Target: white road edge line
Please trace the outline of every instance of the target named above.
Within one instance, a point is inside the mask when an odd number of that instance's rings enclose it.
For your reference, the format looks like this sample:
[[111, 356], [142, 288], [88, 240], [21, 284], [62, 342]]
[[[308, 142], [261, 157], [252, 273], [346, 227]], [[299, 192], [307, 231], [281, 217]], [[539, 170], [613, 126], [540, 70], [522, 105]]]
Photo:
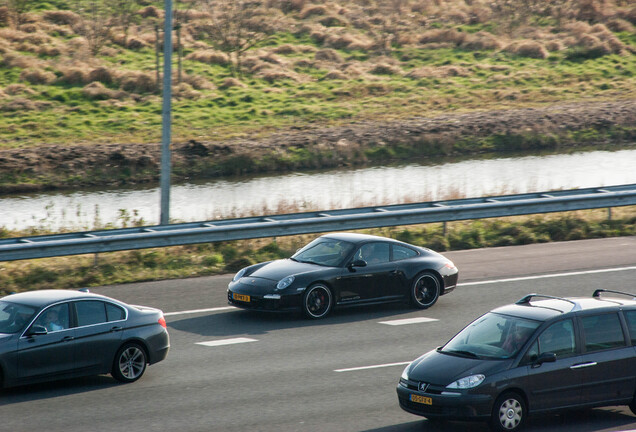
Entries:
[[214, 312], [233, 309], [237, 309], [233, 306], [227, 306], [225, 307], [221, 307], [202, 309], [191, 310], [174, 312], [164, 313], [164, 316], [172, 316], [188, 314], [193, 314], [209, 312]]
[[[625, 267], [584, 271], [575, 272], [539, 275], [515, 278], [499, 279], [471, 282], [459, 283], [458, 286], [471, 286], [510, 282], [540, 279], [558, 277], [562, 277], [592, 274], [612, 272], [621, 271], [636, 270], [636, 266]], [[238, 309], [233, 306], [227, 306], [225, 307], [221, 307], [172, 312], [164, 313], [164, 316], [174, 316], [181, 315], [223, 311], [225, 310]]]
[[636, 270], [636, 266], [631, 266], [629, 267], [625, 267], [606, 269], [593, 270], [573, 272], [540, 275], [512, 278], [490, 280], [473, 282], [460, 283], [458, 286], [465, 286], [484, 285], [488, 284], [510, 282], [530, 280], [551, 278], [572, 276], [593, 274], [613, 272], [621, 271]]
[[210, 347], [236, 344], [252, 342], [257, 342], [257, 340], [255, 339], [240, 337], [242, 338], [236, 338], [219, 340], [204, 342], [198, 342], [194, 344]]
[[420, 317], [416, 318], [401, 319], [395, 320], [378, 322], [381, 324], [395, 326], [413, 324], [432, 322], [438, 321], [438, 319], [429, 318], [424, 317]]
[[412, 362], [398, 362], [396, 363], [392, 363], [376, 365], [358, 367], [342, 369], [337, 369], [333, 371], [335, 372], [346, 372], [364, 370], [382, 368], [397, 366], [403, 366], [407, 365]]

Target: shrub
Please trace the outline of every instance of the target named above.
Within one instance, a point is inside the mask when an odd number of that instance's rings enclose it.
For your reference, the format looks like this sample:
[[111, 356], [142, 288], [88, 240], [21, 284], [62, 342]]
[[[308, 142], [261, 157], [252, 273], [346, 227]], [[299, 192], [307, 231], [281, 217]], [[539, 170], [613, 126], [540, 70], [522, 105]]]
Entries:
[[539, 59], [543, 59], [548, 58], [549, 54], [547, 50], [541, 43], [535, 41], [527, 40], [525, 41], [517, 42], [510, 45], [505, 48], [505, 50], [519, 56]]
[[326, 15], [328, 12], [327, 8], [323, 5], [308, 5], [301, 10], [299, 14], [299, 19], [306, 19], [312, 16], [317, 15]]
[[225, 66], [225, 65], [229, 64], [229, 57], [225, 53], [218, 51], [209, 49], [207, 50], [196, 51], [189, 54], [185, 57], [188, 60], [192, 60], [197, 61], [208, 64], [213, 64]]
[[30, 68], [22, 71], [20, 75], [20, 79], [28, 82], [35, 85], [42, 84], [51, 84], [56, 80], [56, 76], [52, 72], [43, 70], [38, 68]]
[[315, 60], [322, 61], [326, 61], [336, 63], [342, 63], [343, 61], [342, 57], [333, 49], [323, 49], [316, 52], [314, 56]]
[[152, 76], [148, 74], [140, 73], [127, 73], [121, 77], [120, 81], [120, 85], [122, 89], [129, 92], [144, 93], [155, 93], [158, 89], [157, 84]]
[[397, 66], [385, 63], [380, 63], [382, 64], [375, 65], [369, 72], [376, 75], [401, 75], [403, 72], [401, 68]]
[[42, 18], [47, 21], [57, 24], [64, 25], [72, 25], [78, 22], [80, 18], [77, 14], [69, 10], [49, 10], [51, 11], [46, 11], [42, 14]]
[[225, 89], [225, 88], [238, 87], [243, 88], [247, 87], [245, 84], [238, 79], [234, 78], [226, 78], [221, 85], [220, 88]]
[[108, 85], [112, 84], [114, 81], [114, 76], [112, 72], [108, 69], [104, 67], [100, 67], [90, 71], [88, 75], [88, 82], [99, 82]]
[[62, 75], [58, 78], [58, 82], [71, 85], [85, 85], [88, 81], [88, 75], [87, 70], [77, 67], [71, 67], [59, 70]]

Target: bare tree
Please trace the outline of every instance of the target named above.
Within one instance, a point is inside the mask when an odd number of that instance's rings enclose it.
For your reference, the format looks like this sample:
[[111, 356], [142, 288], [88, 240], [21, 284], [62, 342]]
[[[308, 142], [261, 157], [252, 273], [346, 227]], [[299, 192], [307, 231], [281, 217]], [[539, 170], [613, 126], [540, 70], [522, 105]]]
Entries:
[[260, 1], [232, 0], [202, 0], [202, 5], [213, 17], [208, 23], [197, 26], [200, 35], [211, 42], [215, 48], [227, 54], [230, 58], [232, 75], [237, 76], [242, 76], [242, 58], [244, 53], [269, 37], [274, 31], [276, 19], [272, 17], [272, 11], [268, 11]]
[[128, 34], [131, 26], [140, 22], [140, 15], [137, 13], [140, 6], [136, 0], [111, 0], [114, 20], [123, 30], [124, 34], [123, 46], [126, 47], [128, 40]]
[[92, 55], [96, 55], [106, 42], [110, 34], [111, 19], [113, 14], [113, 6], [110, 2], [106, 2], [101, 0], [74, 0], [74, 10], [80, 17], [72, 26], [73, 30], [78, 34], [87, 40], [89, 50]]

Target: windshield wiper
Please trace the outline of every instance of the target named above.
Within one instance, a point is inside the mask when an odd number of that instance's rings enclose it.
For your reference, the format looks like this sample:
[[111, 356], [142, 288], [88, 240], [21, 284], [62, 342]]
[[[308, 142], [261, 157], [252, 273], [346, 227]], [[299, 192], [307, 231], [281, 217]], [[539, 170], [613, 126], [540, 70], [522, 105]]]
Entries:
[[472, 352], [463, 350], [446, 350], [438, 349], [439, 352], [448, 354], [461, 356], [476, 359], [480, 359], [482, 358], [478, 355]]

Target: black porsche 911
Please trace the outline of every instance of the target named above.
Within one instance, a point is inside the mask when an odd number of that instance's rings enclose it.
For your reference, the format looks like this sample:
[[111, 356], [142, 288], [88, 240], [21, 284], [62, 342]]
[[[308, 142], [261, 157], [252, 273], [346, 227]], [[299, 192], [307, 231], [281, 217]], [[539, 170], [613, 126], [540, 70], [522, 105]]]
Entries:
[[256, 264], [240, 270], [228, 285], [228, 303], [241, 308], [268, 311], [300, 311], [309, 318], [316, 319], [325, 317], [335, 307], [402, 301], [410, 301], [416, 308], [425, 309], [433, 305], [439, 297], [453, 290], [458, 281], [458, 270], [451, 261], [435, 251], [383, 237], [350, 233], [323, 235], [296, 252], [291, 258]]

